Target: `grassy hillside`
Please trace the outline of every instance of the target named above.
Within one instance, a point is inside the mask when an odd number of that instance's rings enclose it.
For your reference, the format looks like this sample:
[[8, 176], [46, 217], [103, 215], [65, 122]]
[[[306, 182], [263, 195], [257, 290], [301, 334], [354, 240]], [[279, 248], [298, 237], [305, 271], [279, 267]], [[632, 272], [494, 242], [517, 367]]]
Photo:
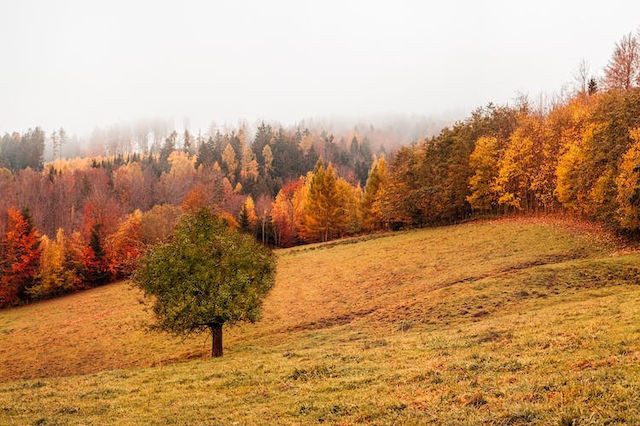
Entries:
[[600, 234], [565, 225], [531, 221], [498, 221], [408, 232], [279, 251], [277, 283], [265, 302], [262, 321], [225, 330], [225, 358], [208, 360], [209, 343], [204, 335], [181, 341], [165, 335], [145, 332], [141, 325], [149, 319], [136, 291], [121, 283], [38, 304], [0, 312], [0, 423], [225, 423], [410, 422], [519, 424], [533, 421], [550, 424], [640, 422], [640, 254], [621, 254], [618, 247]]

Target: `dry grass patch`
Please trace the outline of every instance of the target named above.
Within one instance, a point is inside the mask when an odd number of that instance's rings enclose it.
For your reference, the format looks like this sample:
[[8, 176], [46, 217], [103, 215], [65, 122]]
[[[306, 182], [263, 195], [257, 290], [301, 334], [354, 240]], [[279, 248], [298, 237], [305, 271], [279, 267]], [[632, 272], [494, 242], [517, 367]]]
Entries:
[[279, 251], [277, 283], [265, 302], [264, 317], [259, 323], [229, 329], [224, 359], [199, 359], [209, 349], [205, 337], [179, 341], [162, 334], [146, 334], [139, 326], [146, 318], [136, 291], [121, 283], [38, 304], [0, 312], [0, 424], [128, 424], [205, 423], [210, 424], [319, 423], [378, 423], [509, 424], [640, 423], [640, 271], [640, 255], [610, 256], [617, 247], [557, 224], [505, 221], [470, 224], [381, 236], [354, 241]]

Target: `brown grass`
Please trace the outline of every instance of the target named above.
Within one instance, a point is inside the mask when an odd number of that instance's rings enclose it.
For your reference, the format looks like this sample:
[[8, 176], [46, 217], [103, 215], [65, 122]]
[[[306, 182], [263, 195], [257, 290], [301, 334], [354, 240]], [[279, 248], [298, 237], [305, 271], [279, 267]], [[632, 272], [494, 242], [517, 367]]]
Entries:
[[[603, 242], [592, 246], [582, 236], [572, 237], [563, 227], [527, 222], [501, 221], [384, 235], [373, 238], [366, 237], [355, 245], [352, 240], [280, 251], [276, 285], [265, 301], [263, 319], [258, 326], [240, 326], [226, 333], [226, 344], [231, 345], [239, 339], [275, 336], [279, 339], [288, 339], [291, 331], [312, 330], [362, 320], [369, 325], [396, 327], [399, 322], [409, 320], [430, 323], [448, 319], [439, 303], [442, 288], [543, 264], [584, 257], [608, 249]], [[146, 331], [145, 326], [152, 320], [141, 303], [141, 294], [124, 281], [58, 299], [0, 312], [0, 381], [17, 379], [78, 374], [135, 366], [149, 366], [208, 356], [208, 336], [197, 336], [186, 339], [173, 338], [165, 334]], [[483, 308], [469, 314], [480, 316], [487, 310]]]
[[188, 358], [191, 352], [203, 350], [208, 342], [202, 337], [191, 338], [185, 341], [161, 334], [145, 332], [145, 324], [149, 323], [150, 318], [139, 302], [141, 294], [126, 283], [121, 282], [67, 296], [62, 298], [0, 312], [0, 380], [4, 381], [19, 378], [55, 376], [86, 373], [109, 369], [133, 366], [148, 366], [164, 362], [168, 358]]
[[225, 329], [225, 358], [209, 360], [206, 336], [180, 341], [163, 334], [145, 333], [140, 324], [149, 318], [137, 300], [140, 294], [122, 282], [59, 299], [0, 312], [0, 424], [300, 424], [325, 423], [422, 424], [638, 424], [640, 420], [640, 341], [640, 255], [611, 256], [618, 249], [608, 238], [593, 238], [559, 222], [536, 220], [492, 221], [385, 235], [279, 251], [277, 283], [265, 301], [261, 322]]

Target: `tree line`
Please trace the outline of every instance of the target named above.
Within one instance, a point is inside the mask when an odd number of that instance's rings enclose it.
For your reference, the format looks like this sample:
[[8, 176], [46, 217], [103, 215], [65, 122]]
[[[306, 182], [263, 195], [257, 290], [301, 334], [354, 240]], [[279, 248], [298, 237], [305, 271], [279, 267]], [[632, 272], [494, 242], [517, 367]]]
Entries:
[[[224, 220], [228, 226], [253, 235], [262, 243], [282, 247], [387, 229], [455, 222], [475, 215], [566, 211], [599, 221], [613, 229], [635, 235], [640, 227], [640, 48], [637, 36], [627, 35], [617, 45], [601, 79], [582, 70], [577, 90], [548, 104], [535, 105], [523, 98], [513, 105], [490, 105], [475, 110], [468, 118], [443, 129], [441, 133], [391, 152], [373, 152], [366, 139], [355, 134], [337, 140], [328, 133], [260, 126], [252, 142], [247, 144], [242, 128], [201, 139], [170, 133], [157, 153], [121, 155], [70, 160], [58, 159], [40, 167], [7, 167], [0, 170], [0, 212], [0, 272], [0, 305], [5, 305], [52, 296], [127, 276], [138, 258], [150, 245], [169, 239], [181, 214], [193, 214], [205, 208]], [[29, 132], [24, 141], [42, 140]]]
[[[115, 280], [129, 275], [136, 260], [147, 247], [170, 237], [179, 216], [205, 207], [223, 219], [230, 227], [254, 234], [262, 242], [269, 245], [292, 244], [293, 240], [283, 239], [271, 216], [274, 195], [314, 168], [321, 156], [330, 160], [329, 174], [334, 182], [338, 179], [343, 192], [347, 187], [350, 197], [366, 176], [374, 157], [368, 141], [353, 134], [347, 144], [344, 136], [338, 140], [326, 132], [314, 133], [307, 130], [274, 128], [264, 123], [259, 127], [252, 144], [246, 143], [242, 128], [216, 134], [197, 143], [186, 131], [180, 144], [176, 131], [168, 136], [156, 154], [152, 153], [69, 159], [62, 158], [43, 164], [40, 149], [39, 164], [15, 163], [0, 169], [0, 260], [0, 306], [49, 297]], [[11, 136], [18, 146], [29, 152], [34, 132]], [[35, 133], [41, 149], [45, 134], [38, 129]], [[324, 230], [324, 240], [338, 234]]]

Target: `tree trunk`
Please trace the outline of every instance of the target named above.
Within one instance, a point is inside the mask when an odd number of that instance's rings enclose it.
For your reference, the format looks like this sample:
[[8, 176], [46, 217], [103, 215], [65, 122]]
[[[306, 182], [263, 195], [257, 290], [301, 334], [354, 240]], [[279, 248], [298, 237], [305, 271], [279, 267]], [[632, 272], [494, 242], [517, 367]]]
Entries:
[[212, 357], [220, 357], [223, 355], [222, 332], [222, 324], [214, 324], [210, 326], [212, 337]]

